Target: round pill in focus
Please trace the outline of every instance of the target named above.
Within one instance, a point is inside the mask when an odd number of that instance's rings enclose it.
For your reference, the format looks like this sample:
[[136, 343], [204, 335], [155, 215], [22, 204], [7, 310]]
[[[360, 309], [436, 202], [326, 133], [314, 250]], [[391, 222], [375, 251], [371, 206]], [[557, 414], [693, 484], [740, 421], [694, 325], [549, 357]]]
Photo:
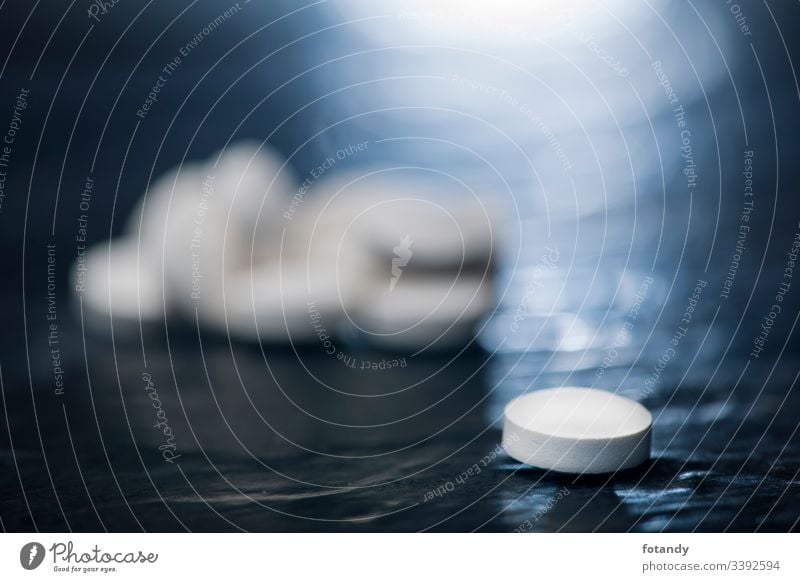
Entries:
[[509, 455], [520, 462], [537, 467], [561, 472], [583, 474], [608, 473], [634, 467], [646, 461], [650, 455], [652, 417], [647, 409], [635, 401], [603, 390], [574, 387], [559, 387], [533, 392], [516, 398], [507, 405], [504, 413], [503, 446]]

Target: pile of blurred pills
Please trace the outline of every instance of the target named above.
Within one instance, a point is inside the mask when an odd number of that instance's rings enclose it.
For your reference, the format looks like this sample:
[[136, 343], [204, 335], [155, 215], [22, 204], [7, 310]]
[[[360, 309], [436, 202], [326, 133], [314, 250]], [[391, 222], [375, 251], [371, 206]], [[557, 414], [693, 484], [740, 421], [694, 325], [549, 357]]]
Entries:
[[476, 325], [492, 306], [491, 288], [497, 251], [496, 217], [475, 194], [458, 182], [396, 169], [363, 170], [354, 174], [330, 173], [300, 184], [285, 160], [263, 143], [244, 143], [226, 148], [203, 163], [187, 163], [163, 175], [151, 185], [128, 220], [124, 235], [95, 245], [72, 269], [84, 313], [102, 321], [112, 318], [115, 333], [174, 317], [248, 341], [275, 342], [314, 342], [324, 335], [357, 336], [369, 345], [404, 350], [451, 348], [471, 341]]

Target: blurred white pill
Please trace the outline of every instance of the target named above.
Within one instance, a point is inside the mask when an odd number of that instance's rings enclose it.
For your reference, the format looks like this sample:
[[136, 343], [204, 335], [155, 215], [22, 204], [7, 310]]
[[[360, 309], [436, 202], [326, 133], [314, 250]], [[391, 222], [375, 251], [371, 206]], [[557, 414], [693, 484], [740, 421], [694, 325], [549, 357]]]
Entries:
[[450, 348], [468, 342], [477, 323], [491, 306], [490, 288], [493, 235], [489, 218], [477, 202], [470, 201], [466, 193], [454, 193], [435, 181], [409, 178], [398, 172], [356, 174], [348, 173], [321, 180], [297, 210], [289, 227], [288, 247], [305, 261], [335, 265], [335, 277], [347, 323], [367, 343], [390, 349]]
[[282, 215], [298, 187], [294, 172], [282, 156], [268, 145], [249, 140], [232, 145], [210, 159], [207, 171], [212, 178], [212, 187], [219, 207], [226, 209], [224, 220], [228, 221], [247, 244], [249, 257], [252, 253], [256, 263], [277, 257], [282, 231]]
[[352, 225], [369, 201], [355, 196], [336, 196], [334, 190], [323, 187], [312, 191], [295, 213], [293, 219], [285, 224], [286, 232], [281, 258], [284, 264], [291, 262], [315, 272], [318, 280], [328, 276], [337, 289], [337, 296], [341, 301], [341, 311], [346, 310], [359, 289], [363, 289], [370, 281], [378, 261], [359, 237]]
[[195, 162], [182, 164], [171, 169], [153, 181], [147, 191], [140, 199], [126, 221], [125, 230], [128, 235], [140, 239], [142, 245], [148, 248], [161, 248], [167, 224], [168, 211], [172, 203], [197, 193], [201, 190], [204, 177], [204, 164]]
[[466, 344], [472, 339], [476, 325], [491, 307], [491, 295], [488, 280], [475, 276], [452, 277], [429, 274], [423, 276], [404, 274], [394, 286], [390, 277], [375, 279], [363, 289], [354, 309], [348, 314], [350, 323], [357, 328], [365, 341], [380, 347], [398, 350], [407, 349], [448, 349]]
[[207, 317], [215, 319], [224, 311], [223, 285], [229, 273], [234, 273], [243, 268], [248, 259], [246, 246], [236, 227], [226, 223], [227, 206], [222, 199], [208, 200], [196, 196], [174, 201], [171, 207], [163, 246], [158, 251], [163, 267], [164, 282], [169, 304], [192, 323], [196, 317], [201, 325]]
[[404, 241], [411, 241], [415, 268], [436, 269], [449, 269], [487, 264], [491, 261], [495, 243], [494, 214], [461, 185], [396, 171], [347, 173], [320, 180], [311, 193], [323, 202], [309, 209], [308, 218], [318, 222], [317, 228], [323, 234], [332, 228], [340, 235], [346, 232], [368, 248], [372, 254], [381, 257], [393, 257], [397, 246]]
[[460, 200], [441, 198], [435, 201], [415, 197], [409, 187], [408, 197], [383, 200], [372, 205], [361, 218], [366, 227], [361, 229], [365, 241], [376, 255], [393, 258], [396, 254], [398, 245], [408, 244], [414, 258], [412, 268], [435, 270], [445, 268], [484, 268], [491, 263], [494, 243], [492, 225], [489, 217], [479, 203], [465, 198]]
[[[166, 302], [162, 303], [162, 291], [164, 287], [164, 266], [169, 256], [179, 250], [165, 244], [165, 240], [173, 238], [166, 233], [173, 234], [179, 221], [177, 210], [202, 192], [205, 176], [203, 164], [193, 162], [184, 164], [170, 170], [154, 181], [128, 218], [126, 225], [127, 240], [138, 246], [138, 268], [137, 276], [141, 286], [158, 288], [160, 310], [152, 315], [162, 320], [164, 304], [169, 311], [169, 287], [164, 295]], [[141, 314], [142, 320], [151, 315], [142, 310]], [[125, 263], [120, 262], [117, 270], [121, 273]], [[121, 241], [111, 240], [112, 245], [125, 244]], [[100, 246], [108, 244], [104, 241]], [[125, 278], [124, 274], [118, 276]]]
[[636, 466], [648, 460], [650, 454], [652, 417], [648, 410], [635, 401], [606, 391], [588, 388], [560, 387], [532, 392], [512, 400], [504, 409], [503, 446], [509, 455], [520, 462], [540, 468], [569, 473], [588, 474], [613, 472]]
[[164, 312], [162, 290], [159, 279], [153, 276], [151, 268], [146, 263], [146, 254], [131, 236], [101, 243], [91, 248], [86, 254], [82, 263], [77, 263], [73, 268], [72, 275], [75, 288], [82, 300], [84, 313], [96, 322], [106, 322], [110, 316], [114, 323], [122, 325], [141, 321], [145, 323], [163, 319]]
[[250, 270], [246, 269], [231, 275], [226, 279], [224, 310], [206, 318], [206, 323], [236, 338], [248, 341], [275, 342], [310, 342], [324, 333], [331, 337], [338, 326], [342, 313], [343, 290], [338, 284], [331, 265], [322, 264], [314, 265], [307, 269], [304, 265], [291, 263], [279, 266], [267, 265]]
[[[241, 271], [277, 258], [280, 238], [279, 208], [288, 197], [294, 184], [288, 171], [281, 173], [281, 162], [277, 155], [255, 143], [246, 142], [232, 146], [212, 157], [195, 179], [194, 191], [180, 199], [174, 198], [170, 207], [163, 250], [166, 283], [174, 305], [188, 318], [217, 327], [225, 315], [225, 287], [239, 283]], [[263, 218], [260, 236], [255, 236], [259, 215]]]

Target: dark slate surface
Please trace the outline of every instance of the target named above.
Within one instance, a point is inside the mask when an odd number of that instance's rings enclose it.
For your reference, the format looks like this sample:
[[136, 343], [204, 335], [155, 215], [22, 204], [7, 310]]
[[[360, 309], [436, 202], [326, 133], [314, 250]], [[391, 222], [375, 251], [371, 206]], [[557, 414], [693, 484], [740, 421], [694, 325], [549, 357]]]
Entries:
[[[204, 364], [187, 338], [169, 354], [165, 343], [149, 343], [148, 367], [181, 457], [168, 464], [156, 447], [165, 443], [143, 384], [140, 347], [95, 341], [89, 336], [90, 386], [80, 360], [66, 370], [71, 380], [63, 397], [34, 389], [36, 417], [23, 369], [7, 365], [3, 368], [4, 408], [10, 419], [14, 452], [4, 447], [0, 512], [6, 530], [255, 530], [414, 531], [418, 530], [551, 531], [783, 531], [795, 528], [800, 515], [798, 467], [798, 398], [791, 359], [764, 382], [769, 366], [752, 366], [733, 391], [739, 371], [722, 371], [709, 383], [709, 367], [697, 366], [674, 392], [671, 382], [644, 400], [655, 416], [653, 460], [644, 466], [615, 475], [574, 477], [519, 466], [496, 449], [500, 438], [496, 412], [525, 385], [554, 385], [565, 378], [553, 373], [530, 380], [515, 367], [507, 377], [503, 356], [490, 359], [478, 350], [467, 351], [444, 369], [445, 357], [416, 358], [405, 370], [379, 374], [348, 374], [339, 362], [311, 348], [300, 352], [303, 363], [350, 395], [334, 392], [309, 381], [295, 354], [289, 350], [230, 345], [218, 338], [204, 338]], [[642, 377], [634, 372], [622, 383], [633, 391]], [[588, 383], [591, 372], [571, 374], [574, 383]], [[355, 351], [353, 357], [374, 359], [382, 354]], [[491, 379], [500, 375], [507, 380], [494, 386]], [[402, 390], [429, 375], [430, 379]]]

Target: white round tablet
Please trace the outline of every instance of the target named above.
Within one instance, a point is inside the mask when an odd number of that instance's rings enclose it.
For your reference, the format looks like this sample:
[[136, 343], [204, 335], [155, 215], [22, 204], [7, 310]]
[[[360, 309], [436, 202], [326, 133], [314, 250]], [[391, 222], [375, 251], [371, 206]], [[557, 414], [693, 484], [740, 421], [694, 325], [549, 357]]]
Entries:
[[573, 387], [560, 387], [536, 391], [516, 398], [507, 405], [504, 412], [503, 445], [509, 455], [520, 462], [540, 468], [569, 473], [608, 473], [636, 466], [646, 461], [650, 454], [652, 417], [647, 409], [635, 401], [603, 390]]

